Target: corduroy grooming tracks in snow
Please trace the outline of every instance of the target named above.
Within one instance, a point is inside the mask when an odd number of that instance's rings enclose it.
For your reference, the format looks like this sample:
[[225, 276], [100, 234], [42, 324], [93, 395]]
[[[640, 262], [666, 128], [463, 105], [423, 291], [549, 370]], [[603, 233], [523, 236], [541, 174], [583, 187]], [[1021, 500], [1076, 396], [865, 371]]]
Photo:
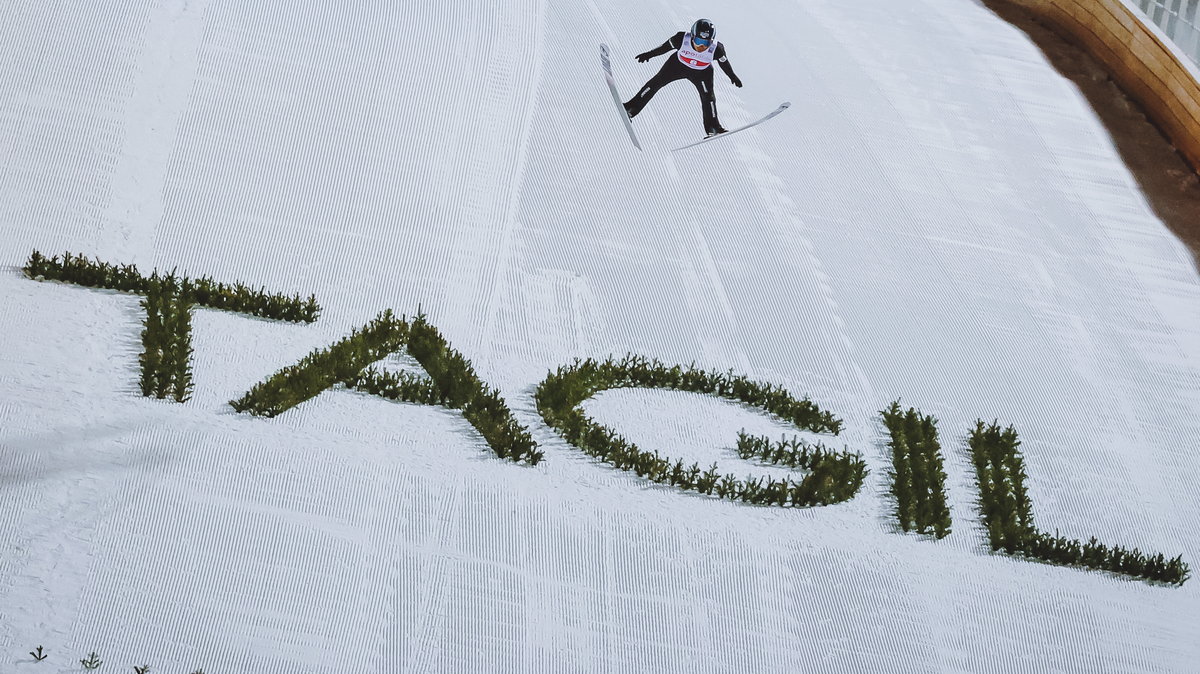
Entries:
[[[0, 6], [0, 252], [0, 500], [0, 672], [71, 668], [95, 651], [107, 670], [238, 672], [774, 672], [1187, 671], [1199, 658], [1200, 584], [1138, 581], [1125, 567], [1134, 549], [1195, 565], [1200, 552], [1200, 282], [1188, 253], [1149, 210], [1092, 111], [1023, 35], [972, 0], [673, 3], [655, 0], [410, 3], [172, 0], [158, 4], [18, 2]], [[643, 478], [575, 447], [544, 418], [537, 391], [554, 372], [627, 355], [751, 383], [828, 414], [839, 426], [807, 425], [746, 400], [645, 382], [570, 396], [571, 419], [665, 461], [681, 485], [731, 475], [763, 500], [836, 464], [854, 472], [826, 504], [775, 508]], [[179, 404], [141, 395], [142, 296], [30, 279], [21, 270], [34, 250], [229, 282], [310, 308], [314, 320], [273, 320], [192, 304], [189, 399]], [[729, 138], [671, 154], [703, 129], [695, 92], [685, 83], [665, 87], [634, 121], [644, 153], [629, 144], [593, 51], [609, 44], [616, 87], [628, 98], [659, 66], [633, 59], [701, 16], [712, 18], [744, 88], [716, 79], [721, 122], [731, 129], [790, 99], [788, 114]], [[1017, 531], [1018, 555], [992, 550], [987, 522], [1012, 523], [983, 512], [971, 440], [980, 420], [1020, 434], [1020, 453], [985, 472], [1024, 490], [1037, 521]], [[939, 479], [912, 487], [932, 537], [898, 527], [893, 434], [879, 410], [913, 408], [908, 463]], [[340, 347], [387, 309], [426, 321], [423, 342]], [[260, 386], [275, 386], [273, 416], [237, 412], [231, 405]], [[505, 437], [525, 461], [498, 457], [493, 440]]]

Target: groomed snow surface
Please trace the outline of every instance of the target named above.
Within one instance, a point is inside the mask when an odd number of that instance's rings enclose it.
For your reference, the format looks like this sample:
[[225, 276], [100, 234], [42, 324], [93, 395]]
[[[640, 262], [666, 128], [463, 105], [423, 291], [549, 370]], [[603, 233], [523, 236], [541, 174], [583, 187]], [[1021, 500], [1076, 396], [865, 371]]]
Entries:
[[[70, 672], [93, 649], [113, 672], [149, 663], [156, 672], [1187, 672], [1200, 663], [1200, 580], [1176, 589], [990, 554], [977, 512], [965, 437], [977, 418], [1017, 426], [1040, 528], [1200, 561], [1200, 282], [1190, 256], [1151, 213], [1092, 112], [1023, 35], [971, 0], [572, 0], [418, 2], [189, 0], [78, 2], [0, 0], [0, 672]], [[801, 510], [745, 506], [651, 485], [569, 447], [538, 419], [531, 392], [549, 370], [583, 357], [633, 353], [777, 382], [842, 417], [847, 429], [834, 443], [862, 452], [871, 471], [862, 493], [847, 504]], [[389, 308], [412, 315], [420, 308], [503, 394], [547, 454], [536, 468], [499, 461], [458, 413], [333, 390], [271, 421], [233, 412], [226, 401]], [[136, 392], [142, 315], [137, 297], [25, 279], [18, 269], [35, 247], [317, 296], [325, 311], [315, 325], [294, 325], [199, 309], [194, 316], [196, 396], [182, 405], [143, 398]], [[732, 128], [791, 100], [792, 109], [761, 127], [681, 153], [666, 151], [701, 135], [697, 94], [684, 82], [665, 88], [634, 123], [648, 151], [630, 145], [602, 80], [598, 43], [612, 45], [617, 84], [628, 96], [659, 67], [633, 59], [702, 15], [713, 19], [745, 89], [716, 74], [721, 121]], [[780, 435], [789, 428], [741, 406], [683, 392], [608, 391], [585, 408], [644, 447], [745, 475], [759, 470], [731, 451], [740, 428]], [[889, 460], [878, 411], [897, 398], [939, 418], [955, 531], [941, 542], [896, 532], [885, 490]], [[41, 664], [24, 655], [41, 643], [52, 656]]]

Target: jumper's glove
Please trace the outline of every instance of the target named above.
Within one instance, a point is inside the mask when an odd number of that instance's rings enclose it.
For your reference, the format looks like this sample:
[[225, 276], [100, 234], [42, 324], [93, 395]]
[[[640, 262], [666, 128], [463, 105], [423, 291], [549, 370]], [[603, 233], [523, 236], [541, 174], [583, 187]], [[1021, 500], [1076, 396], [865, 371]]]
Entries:
[[742, 81], [737, 77], [735, 76], [731, 78], [731, 80], [732, 84], [736, 87], [741, 88], [743, 85]]
[[646, 62], [653, 57], [648, 53], [644, 53], [637, 55], [636, 59], [640, 63]]

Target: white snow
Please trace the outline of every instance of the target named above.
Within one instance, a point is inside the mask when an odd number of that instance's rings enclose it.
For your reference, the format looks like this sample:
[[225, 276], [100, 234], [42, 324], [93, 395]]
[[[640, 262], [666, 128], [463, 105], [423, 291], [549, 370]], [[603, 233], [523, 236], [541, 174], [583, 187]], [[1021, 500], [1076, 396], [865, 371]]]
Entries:
[[[1200, 661], [1200, 580], [1178, 589], [996, 556], [987, 551], [964, 441], [976, 418], [1014, 424], [1021, 435], [1039, 527], [1200, 561], [1200, 277], [1188, 252], [1150, 211], [1094, 114], [1022, 34], [971, 0], [480, 1], [416, 3], [181, 0], [68, 3], [0, 1], [0, 608], [0, 672], [72, 671], [94, 649], [113, 672], [148, 663], [161, 672], [629, 672], [1184, 672]], [[633, 353], [778, 382], [839, 415], [848, 428], [833, 444], [862, 452], [872, 474], [851, 503], [804, 510], [752, 507], [656, 487], [571, 448], [538, 419], [531, 392], [548, 371], [574, 359]], [[333, 390], [271, 421], [233, 413], [227, 403], [273, 372], [338, 339], [387, 307], [411, 315], [420, 308], [503, 394], [547, 454], [536, 468], [498, 461], [459, 414]], [[315, 325], [289, 325], [200, 309], [194, 319], [197, 395], [184, 406], [141, 398], [136, 391], [141, 313], [136, 297], [26, 279], [18, 270], [32, 250], [68, 251], [317, 296], [325, 311]], [[793, 108], [760, 127], [685, 152], [667, 151], [703, 133], [695, 92], [683, 82], [663, 90], [635, 122], [646, 153], [629, 144], [603, 81], [597, 44], [611, 44], [617, 85], [630, 94], [659, 67], [632, 59], [703, 15], [714, 20], [745, 89], [717, 74], [721, 121], [732, 129], [790, 99]], [[777, 435], [787, 428], [738, 406], [683, 393], [608, 391], [587, 404], [588, 413], [663, 454], [753, 473], [730, 449], [741, 427]], [[940, 419], [955, 533], [940, 542], [895, 533], [885, 493], [888, 457], [877, 412], [896, 398]], [[52, 658], [38, 665], [24, 654], [42, 643]]]

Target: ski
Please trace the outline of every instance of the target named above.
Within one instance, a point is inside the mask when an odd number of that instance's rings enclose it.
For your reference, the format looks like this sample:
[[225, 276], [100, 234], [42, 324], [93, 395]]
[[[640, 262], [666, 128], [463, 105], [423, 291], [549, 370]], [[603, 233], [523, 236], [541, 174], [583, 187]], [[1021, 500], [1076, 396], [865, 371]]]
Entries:
[[706, 137], [698, 141], [674, 149], [671, 151], [678, 151], [699, 145], [717, 139], [726, 137], [758, 125], [778, 115], [791, 106], [790, 102], [783, 102], [778, 108], [761, 118], [755, 121], [740, 127], [715, 135]]
[[630, 119], [615, 85], [614, 78], [612, 74], [610, 52], [606, 44], [601, 43], [601, 59], [603, 68], [605, 72], [605, 77], [613, 100], [617, 106], [622, 120], [631, 140], [636, 148], [640, 151], [642, 149], [633, 129], [631, 123]]

